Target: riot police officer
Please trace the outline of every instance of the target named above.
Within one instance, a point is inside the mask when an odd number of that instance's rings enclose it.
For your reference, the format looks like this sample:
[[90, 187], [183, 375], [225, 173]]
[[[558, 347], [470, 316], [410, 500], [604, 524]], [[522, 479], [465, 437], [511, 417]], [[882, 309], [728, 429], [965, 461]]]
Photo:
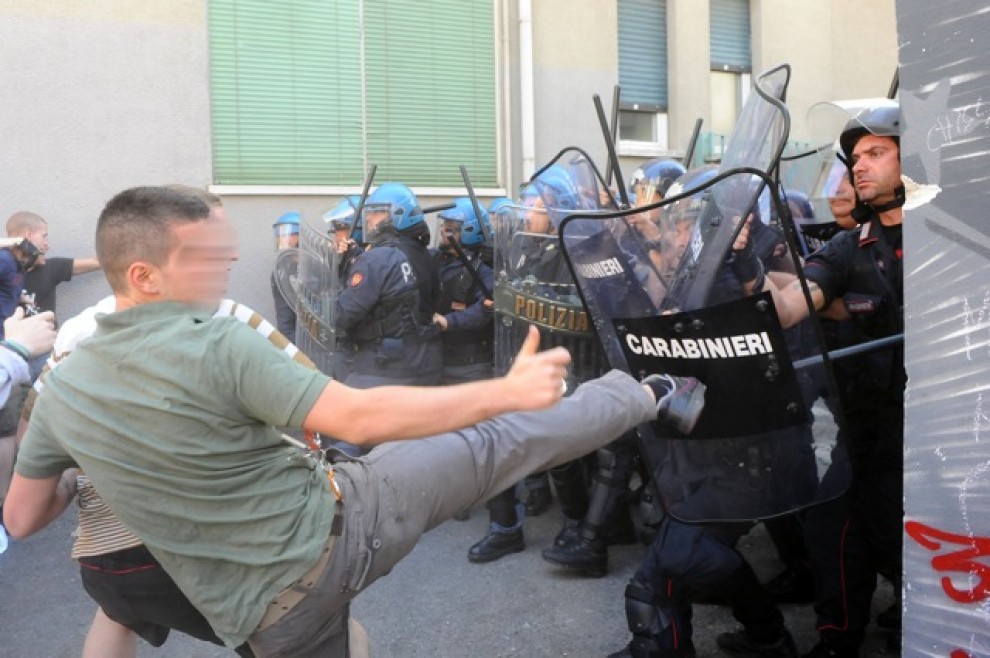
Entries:
[[[562, 533], [551, 547], [543, 550], [542, 557], [549, 562], [581, 575], [600, 577], [607, 573], [607, 545], [633, 543], [637, 538], [628, 506], [628, 486], [634, 471], [638, 450], [635, 433], [629, 433], [596, 452], [596, 468], [592, 481], [587, 512], [582, 519], [568, 519], [565, 523], [566, 532]], [[686, 173], [684, 167], [675, 160], [656, 158], [645, 163], [635, 171], [630, 186], [636, 200], [636, 208], [662, 201], [672, 185]], [[661, 243], [660, 208], [629, 217], [629, 223], [647, 242], [659, 248]]]
[[[343, 355], [348, 373], [345, 383], [357, 389], [387, 384], [437, 384], [440, 375], [439, 330], [432, 322], [432, 310], [424, 319], [417, 271], [406, 254], [397, 230], [423, 218], [414, 194], [396, 195], [393, 187], [383, 190], [379, 189], [368, 198], [363, 214], [364, 230], [368, 248], [347, 263], [343, 278], [343, 287], [336, 301], [335, 325], [341, 338], [338, 347]], [[340, 251], [348, 251], [348, 243], [339, 243]]]
[[[836, 372], [849, 435], [847, 441], [853, 472], [852, 487], [836, 500], [808, 509], [806, 516], [807, 543], [816, 575], [816, 609], [820, 640], [808, 657], [858, 656], [867, 625], [878, 573], [887, 577], [900, 592], [903, 509], [903, 395], [906, 382], [902, 347], [857, 357], [856, 373], [844, 368]], [[864, 109], [848, 122], [839, 139], [845, 160], [849, 163], [855, 191], [866, 212], [859, 229], [839, 233], [809, 258], [804, 268], [814, 308], [832, 318], [851, 320], [862, 342], [903, 332], [903, 281], [901, 232], [905, 191], [901, 179], [899, 142], [900, 108], [892, 102]], [[799, 281], [780, 289], [753, 267], [750, 286], [771, 292], [783, 326], [793, 325], [809, 313]]]
[[[752, 639], [757, 651], [732, 653], [741, 656], [761, 655], [796, 658], [797, 651], [782, 615], [735, 544], [752, 526], [752, 522], [731, 522], [701, 525], [688, 524], [669, 516], [663, 516], [646, 555], [625, 589], [626, 615], [632, 637], [627, 647], [611, 656], [641, 658], [694, 656], [691, 601], [699, 591], [712, 590], [730, 604], [734, 617], [745, 627], [738, 634]], [[678, 272], [702, 214], [711, 197], [708, 191], [701, 191], [662, 209], [659, 240], [645, 240], [645, 247], [658, 253], [654, 261], [661, 276], [667, 281]], [[779, 234], [761, 221], [759, 213], [754, 211], [752, 224], [757, 238], [752, 253], [761, 268], [777, 256]], [[712, 294], [715, 303], [738, 296], [748, 279], [737, 274], [727, 262], [719, 270]], [[717, 172], [711, 166], [686, 172], [669, 191], [672, 196], [710, 182]], [[751, 181], [742, 185], [743, 197], [748, 200], [756, 194]]]
[[323, 219], [334, 240], [339, 241], [351, 239], [357, 244], [362, 243], [363, 239], [360, 220], [354, 229], [351, 228], [357, 216], [357, 210], [360, 204], [360, 195], [350, 195], [342, 198], [340, 202], [330, 210], [323, 214]]
[[[493, 370], [493, 315], [491, 295], [493, 284], [492, 269], [481, 261], [480, 250], [486, 241], [482, 223], [489, 221], [484, 210], [479, 218], [469, 198], [463, 197], [454, 200], [455, 207], [439, 212], [441, 242], [435, 257], [440, 283], [440, 293], [433, 320], [440, 328], [443, 358], [443, 384], [453, 384], [491, 378]], [[463, 262], [452, 245], [455, 240], [468, 262]], [[472, 268], [477, 275], [473, 276], [466, 268]]]
[[[277, 251], [299, 248], [299, 227], [301, 219], [300, 213], [296, 211], [289, 211], [280, 216], [273, 225], [273, 229]], [[278, 330], [290, 340], [294, 340], [296, 327], [296, 312], [279, 289], [276, 282], [276, 276], [273, 270], [271, 278], [271, 286], [276, 315], [276, 325]]]

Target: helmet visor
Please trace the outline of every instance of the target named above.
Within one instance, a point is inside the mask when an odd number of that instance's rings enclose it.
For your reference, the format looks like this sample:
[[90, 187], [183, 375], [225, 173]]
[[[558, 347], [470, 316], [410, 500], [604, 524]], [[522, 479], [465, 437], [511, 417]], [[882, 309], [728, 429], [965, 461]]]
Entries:
[[276, 224], [273, 228], [277, 250], [298, 247], [299, 237], [299, 229], [297, 225], [293, 224]]

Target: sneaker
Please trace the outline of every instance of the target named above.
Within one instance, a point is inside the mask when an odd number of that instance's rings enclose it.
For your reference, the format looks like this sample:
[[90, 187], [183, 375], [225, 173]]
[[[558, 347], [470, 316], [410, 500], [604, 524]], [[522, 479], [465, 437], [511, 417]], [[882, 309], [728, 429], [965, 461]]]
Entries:
[[859, 654], [858, 650], [850, 649], [844, 649], [831, 646], [824, 641], [820, 641], [807, 653], [802, 656], [802, 658], [859, 658]]
[[522, 528], [508, 531], [499, 531], [490, 528], [488, 534], [481, 540], [469, 548], [468, 560], [474, 563], [484, 563], [497, 560], [509, 554], [523, 551], [525, 547]]
[[650, 386], [657, 392], [657, 400], [658, 419], [665, 422], [684, 434], [688, 434], [692, 431], [704, 408], [704, 398], [706, 386], [693, 377], [677, 377], [669, 375], [658, 375], [654, 374], [645, 378], [642, 382]]
[[744, 630], [722, 633], [717, 636], [716, 643], [721, 650], [727, 654], [739, 658], [777, 657], [784, 658], [798, 658], [798, 653], [793, 638], [785, 628], [775, 641], [768, 643], [757, 642]]

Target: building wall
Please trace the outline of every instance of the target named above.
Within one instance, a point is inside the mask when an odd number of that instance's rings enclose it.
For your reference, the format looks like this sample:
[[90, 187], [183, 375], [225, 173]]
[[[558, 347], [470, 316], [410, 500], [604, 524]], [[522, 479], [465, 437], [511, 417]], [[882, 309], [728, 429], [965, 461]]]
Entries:
[[793, 71], [786, 100], [792, 118], [791, 139], [805, 142], [813, 136], [807, 121], [808, 110], [813, 104], [825, 100], [886, 96], [897, 65], [897, 44], [894, 0], [859, 2], [855, 0], [835, 0], [831, 2], [805, 2], [797, 12], [794, 3], [787, 0], [751, 0], [751, 19], [754, 75], [780, 63], [789, 63]]
[[[5, 92], [0, 108], [0, 141], [4, 165], [0, 183], [0, 222], [19, 210], [32, 210], [48, 218], [53, 255], [92, 256], [95, 221], [106, 200], [128, 186], [176, 182], [205, 186], [211, 180], [205, 3], [201, 0], [174, 0], [166, 4], [120, 0], [45, 0], [8, 0], [0, 4], [0, 86]], [[91, 274], [59, 287], [59, 316], [65, 318], [109, 292], [101, 274]]]
[[536, 154], [537, 167], [543, 165], [562, 148], [575, 145], [585, 148], [600, 169], [606, 166], [606, 150], [592, 96], [596, 93], [600, 95], [607, 116], [610, 112], [612, 92], [618, 80], [617, 4], [598, 0], [535, 0], [533, 5]]
[[[211, 181], [210, 113], [206, 0], [174, 0], [166, 4], [126, 0], [45, 0], [8, 0], [0, 4], [0, 88], [7, 92], [0, 106], [0, 130], [6, 167], [0, 181], [0, 221], [19, 209], [35, 210], [49, 219], [54, 255], [91, 256], [96, 217], [107, 199], [128, 186], [174, 182], [207, 186]], [[795, 68], [790, 97], [796, 119], [793, 136], [802, 136], [805, 108], [817, 99], [885, 95], [896, 63], [894, 0], [825, 0], [803, 3], [799, 13], [788, 0], [752, 0], [754, 71], [787, 60]], [[535, 135], [535, 162], [540, 166], [565, 146], [581, 145], [604, 170], [606, 163], [604, 144], [591, 98], [597, 92], [609, 112], [612, 90], [618, 79], [617, 5], [599, 0], [533, 0], [532, 4]], [[235, 266], [230, 296], [271, 315], [269, 273], [273, 258], [270, 224], [284, 211], [297, 210], [314, 219], [337, 202], [333, 196], [270, 194], [222, 195], [240, 235], [241, 259]], [[708, 4], [697, 0], [668, 0], [670, 83], [669, 148], [683, 150], [696, 118], [710, 115], [708, 71]], [[493, 19], [499, 21], [500, 88], [494, 96], [502, 101], [502, 170], [510, 194], [523, 177], [518, 0], [497, 0]], [[109, 292], [102, 277], [95, 273], [60, 286], [60, 317], [67, 317]], [[642, 158], [623, 158], [625, 182]]]

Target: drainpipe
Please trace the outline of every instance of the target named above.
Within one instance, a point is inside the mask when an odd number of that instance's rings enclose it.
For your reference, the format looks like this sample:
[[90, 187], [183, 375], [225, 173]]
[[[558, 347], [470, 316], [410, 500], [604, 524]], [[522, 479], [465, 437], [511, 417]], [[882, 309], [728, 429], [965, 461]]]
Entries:
[[532, 0], [518, 0], [519, 30], [520, 92], [521, 133], [522, 151], [522, 172], [523, 180], [528, 180], [536, 170], [535, 139], [535, 110], [534, 106], [535, 94], [533, 67]]

